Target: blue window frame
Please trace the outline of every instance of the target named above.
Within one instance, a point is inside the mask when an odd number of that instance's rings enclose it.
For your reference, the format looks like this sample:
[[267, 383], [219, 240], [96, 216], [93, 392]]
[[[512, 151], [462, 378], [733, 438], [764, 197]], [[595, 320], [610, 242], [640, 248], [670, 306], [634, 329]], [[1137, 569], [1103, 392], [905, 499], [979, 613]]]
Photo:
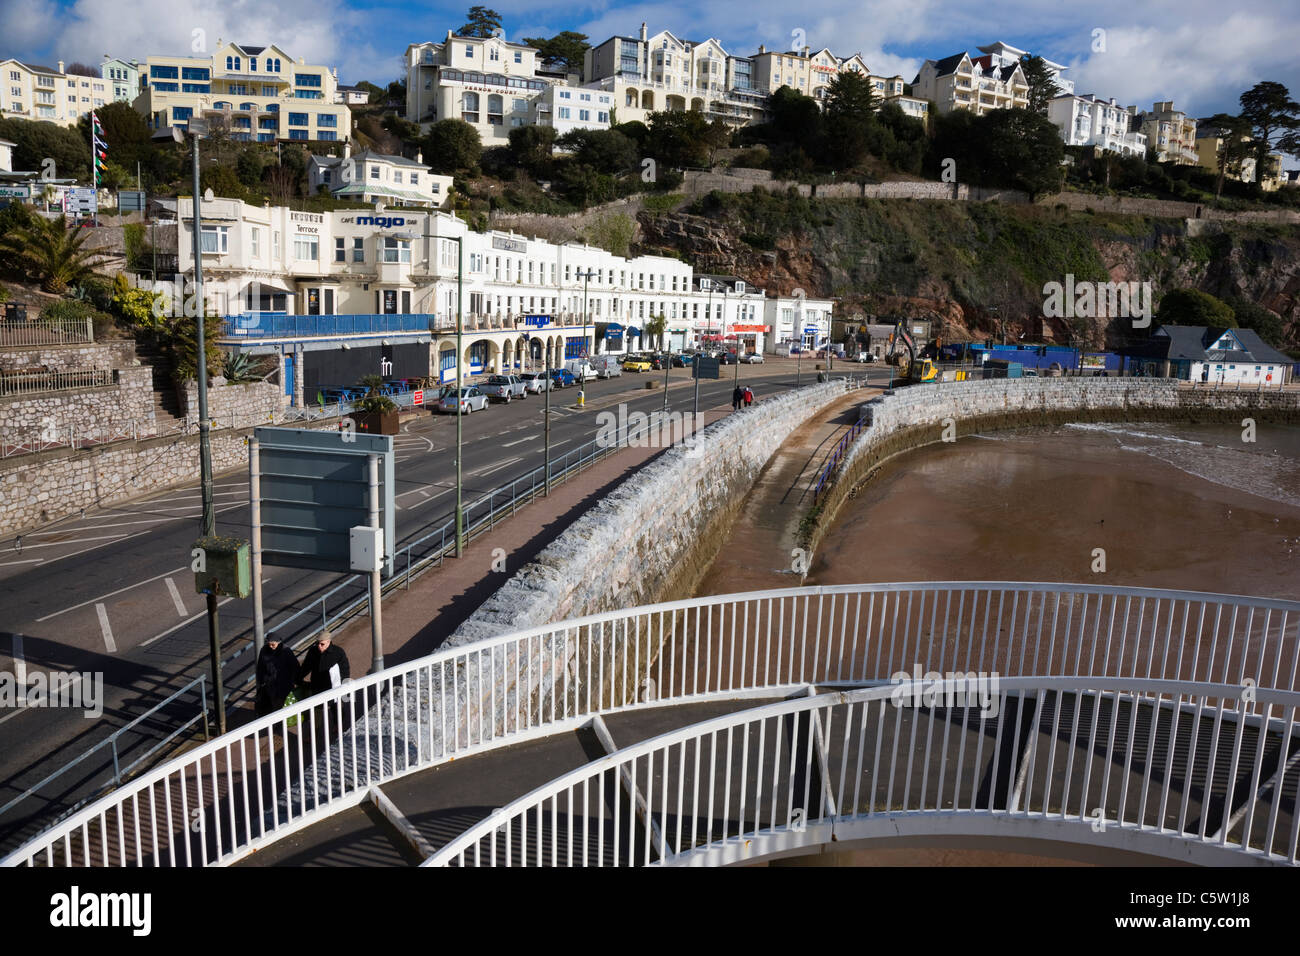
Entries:
[[565, 352], [565, 358], [579, 358], [585, 340], [580, 337], [566, 337]]
[[332, 114], [317, 114], [317, 127], [337, 128], [337, 117]]
[[210, 71], [208, 68], [184, 67], [181, 71], [181, 79], [186, 80], [193, 80], [207, 82], [210, 80]]
[[173, 122], [182, 121], [187, 121], [192, 118], [193, 112], [193, 108], [189, 107], [173, 107], [171, 111]]
[[298, 113], [290, 112], [288, 115], [288, 124], [291, 126], [301, 126], [305, 127], [309, 125], [309, 113]]
[[155, 82], [151, 84], [154, 90], [170, 92], [174, 92], [178, 91], [178, 84], [174, 83], [159, 82]]
[[257, 135], [257, 142], [273, 142], [276, 137], [274, 133], [269, 133], [259, 132]]
[[318, 132], [317, 139], [321, 141], [337, 141], [337, 132], [325, 130]]
[[179, 79], [179, 71], [177, 67], [171, 66], [150, 66], [150, 77], [157, 79]]
[[293, 129], [289, 131], [289, 139], [294, 140], [307, 140], [309, 137], [307, 130]]
[[209, 84], [197, 83], [181, 83], [181, 92], [206, 94], [211, 92], [211, 88]]
[[320, 74], [295, 74], [294, 83], [297, 86], [313, 87], [318, 89], [322, 86]]

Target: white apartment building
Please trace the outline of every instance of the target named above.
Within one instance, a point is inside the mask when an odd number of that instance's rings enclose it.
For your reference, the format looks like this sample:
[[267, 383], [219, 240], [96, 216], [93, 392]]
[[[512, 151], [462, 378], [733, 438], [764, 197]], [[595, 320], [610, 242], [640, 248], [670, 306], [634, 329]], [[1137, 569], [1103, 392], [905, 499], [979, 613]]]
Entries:
[[1053, 98], [1048, 104], [1048, 118], [1059, 128], [1066, 146], [1090, 146], [1128, 156], [1145, 157], [1147, 142], [1145, 134], [1132, 128], [1135, 124], [1135, 113], [1128, 108], [1120, 106], [1115, 99], [1103, 100], [1091, 94], [1079, 95], [1070, 94]]
[[912, 84], [914, 97], [934, 101], [940, 114], [956, 109], [968, 109], [981, 116], [992, 110], [1008, 108], [1027, 108], [1029, 87], [1019, 63], [1008, 65], [994, 59], [992, 53], [973, 60], [965, 51], [939, 60], [926, 60]]
[[[1011, 46], [1001, 41], [976, 48], [988, 57], [990, 64], [1003, 68], [1018, 64], [1029, 52]], [[1042, 58], [1044, 65], [1052, 75], [1055, 82], [1062, 94], [1073, 94], [1075, 89], [1073, 80], [1067, 79], [1062, 75], [1067, 66]]]
[[1137, 116], [1150, 147], [1156, 150], [1158, 162], [1171, 162], [1182, 165], [1196, 165], [1200, 161], [1196, 140], [1197, 120], [1173, 108], [1173, 101], [1155, 102], [1152, 110], [1137, 113], [1136, 107], [1129, 107]]
[[442, 208], [448, 203], [454, 177], [434, 174], [422, 161], [422, 153], [414, 160], [399, 156], [382, 154], [369, 150], [352, 155], [350, 142], [344, 145], [343, 157], [312, 155], [308, 165], [309, 184], [313, 192], [325, 189], [336, 199], [368, 203], [380, 203], [399, 208], [415, 206]]
[[62, 126], [73, 126], [84, 115], [112, 101], [107, 81], [100, 77], [86, 77], [64, 72], [64, 61], [59, 61], [56, 69], [34, 64], [26, 64], [14, 59], [0, 60], [0, 117], [52, 122]]
[[346, 142], [351, 134], [351, 113], [347, 106], [336, 103], [337, 74], [333, 69], [296, 60], [278, 46], [251, 46], [219, 41], [216, 52], [210, 57], [148, 57], [143, 92], [135, 99], [134, 108], [145, 116], [154, 131], [170, 126], [185, 127], [193, 116], [228, 125], [235, 140], [269, 142], [280, 140]]
[[335, 89], [334, 102], [350, 106], [359, 105], [366, 105], [369, 101], [369, 93], [364, 89], [352, 86], [346, 86], [340, 85]]
[[829, 344], [832, 328], [833, 301], [789, 296], [776, 296], [764, 300], [764, 324], [770, 328], [768, 352], [789, 355], [792, 348], [801, 348], [806, 351], [825, 347]]
[[552, 125], [559, 135], [578, 129], [610, 129], [611, 119], [614, 97], [612, 93], [593, 89], [568, 87], [556, 84], [549, 87], [537, 99], [537, 125]]
[[[458, 256], [463, 253], [463, 368], [467, 375], [580, 356], [657, 346], [645, 326], [663, 316], [665, 344], [674, 347], [704, 343], [709, 334], [760, 352], [768, 347], [765, 294], [732, 277], [696, 277], [688, 264], [672, 258], [645, 256], [628, 259], [577, 242], [559, 245], [506, 232], [475, 233], [461, 220], [445, 213], [406, 209], [310, 213], [220, 199], [203, 204], [200, 242], [209, 307], [228, 317], [224, 347], [280, 355], [288, 394], [301, 402], [305, 381], [309, 398], [323, 358], [302, 353], [361, 347], [367, 337], [388, 346], [425, 344], [426, 365], [446, 380], [454, 375]], [[178, 259], [181, 273], [193, 271], [192, 199], [178, 200]], [[829, 334], [830, 303], [803, 302], [809, 325], [812, 309], [825, 310], [824, 333]]]
[[505, 145], [511, 128], [551, 123], [551, 105], [541, 99], [553, 82], [537, 76], [538, 51], [529, 45], [512, 43], [498, 37], [479, 38], [455, 36], [450, 30], [443, 41], [408, 45], [406, 52], [407, 84], [406, 119], [425, 128], [441, 119], [460, 119], [475, 127], [484, 146]]
[[138, 61], [127, 61], [106, 56], [100, 66], [101, 77], [109, 83], [112, 101], [119, 102], [133, 103], [141, 91], [141, 68]]
[[13, 171], [13, 149], [16, 144], [6, 140], [0, 139], [0, 171], [9, 172]]

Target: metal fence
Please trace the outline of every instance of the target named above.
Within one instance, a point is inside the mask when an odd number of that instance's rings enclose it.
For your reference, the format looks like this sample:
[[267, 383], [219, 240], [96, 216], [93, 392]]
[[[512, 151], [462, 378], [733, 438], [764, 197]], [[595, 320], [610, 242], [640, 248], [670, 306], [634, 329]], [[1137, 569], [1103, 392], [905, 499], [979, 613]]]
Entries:
[[589, 616], [454, 648], [347, 683], [208, 743], [142, 776], [73, 815], [3, 860], [7, 864], [224, 864], [362, 800], [373, 785], [456, 759], [580, 726], [597, 715], [675, 703], [785, 695], [813, 687], [856, 687], [894, 680], [925, 681], [949, 671], [1074, 680], [1054, 685], [1044, 678], [1026, 689], [1097, 688], [1083, 677], [1115, 678], [1115, 695], [1159, 701], [1174, 694], [1167, 682], [1186, 681], [1218, 685], [1212, 694], [1235, 697], [1236, 740], [1251, 719], [1274, 729], [1279, 697], [1263, 690], [1296, 690], [1300, 603], [1201, 593], [1038, 583], [958, 582], [854, 585], [780, 590], [699, 598]]
[[813, 499], [815, 504], [817, 499], [840, 464], [845, 453], [867, 424], [865, 419], [860, 417], [845, 433], [840, 439], [823, 467], [820, 471], [814, 486]]
[[91, 319], [58, 318], [37, 316], [21, 320], [0, 316], [0, 348], [58, 345], [93, 344], [93, 324]]
[[0, 371], [0, 396], [11, 395], [33, 395], [55, 391], [108, 386], [114, 384], [114, 373], [112, 369], [94, 368], [68, 368], [53, 370], [21, 371]]
[[[199, 421], [194, 416], [160, 426], [155, 422], [133, 420], [94, 424], [64, 425], [51, 424], [21, 428], [0, 427], [0, 459], [30, 454], [51, 449], [67, 447], [74, 450], [121, 441], [133, 441], [165, 437], [180, 437], [199, 434]], [[212, 415], [209, 420], [211, 430], [240, 429], [272, 423], [272, 416], [232, 413]]]
[[[584, 765], [500, 809], [425, 859], [425, 866], [591, 866], [702, 865], [746, 862], [834, 843], [836, 851], [869, 845], [872, 837], [929, 834], [1043, 838], [1163, 855], [1181, 862], [1234, 863], [1244, 856], [1295, 865], [1298, 822], [1292, 797], [1300, 770], [1285, 759], [1300, 744], [1299, 693], [1259, 691], [1268, 713], [1262, 720], [1246, 717], [1241, 687], [1206, 683], [1026, 677], [1001, 680], [987, 697], [991, 715], [971, 705], [972, 683], [963, 678], [927, 685], [917, 681], [770, 704], [667, 733]], [[914, 707], [912, 700], [927, 692], [932, 704]]]

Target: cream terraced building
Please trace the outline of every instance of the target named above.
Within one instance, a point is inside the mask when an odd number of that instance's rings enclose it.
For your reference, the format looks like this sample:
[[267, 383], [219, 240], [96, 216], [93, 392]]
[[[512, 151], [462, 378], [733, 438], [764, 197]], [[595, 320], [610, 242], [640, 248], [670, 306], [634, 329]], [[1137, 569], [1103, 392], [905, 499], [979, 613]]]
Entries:
[[347, 106], [336, 102], [337, 72], [325, 66], [307, 64], [276, 46], [250, 46], [218, 41], [216, 52], [211, 57], [157, 56], [147, 58], [142, 79], [145, 88], [134, 101], [134, 108], [145, 116], [152, 130], [160, 130], [170, 126], [185, 128], [194, 116], [228, 126], [234, 139], [256, 142], [293, 141], [348, 141], [351, 131], [351, 113]]
[[[656, 255], [626, 258], [577, 242], [559, 245], [506, 232], [474, 233], [456, 216], [421, 210], [383, 208], [310, 213], [219, 199], [203, 204], [200, 242], [208, 307], [228, 317], [223, 346], [289, 357], [306, 349], [343, 348], [369, 327], [386, 342], [429, 343], [429, 367], [444, 380], [454, 374], [459, 240], [463, 247], [464, 370], [471, 374], [550, 362], [557, 364], [581, 354], [617, 353], [659, 346], [661, 339], [646, 326], [663, 319], [662, 345], [679, 348], [713, 341], [767, 352], [769, 325], [766, 294], [732, 277], [696, 277], [688, 263]], [[178, 255], [181, 274], [193, 273], [192, 199], [178, 200]], [[828, 332], [831, 302], [805, 305], [824, 310]]]
[[59, 61], [56, 69], [40, 65], [23, 63], [15, 59], [0, 60], [0, 117], [50, 122], [66, 127], [75, 125], [81, 117], [113, 101], [109, 82], [102, 77], [88, 77], [64, 72], [64, 61]]
[[934, 102], [940, 114], [957, 109], [967, 109], [979, 116], [996, 109], [1027, 108], [1029, 87], [1019, 63], [1007, 65], [990, 54], [972, 59], [965, 51], [939, 60], [926, 60], [912, 84], [914, 96]]

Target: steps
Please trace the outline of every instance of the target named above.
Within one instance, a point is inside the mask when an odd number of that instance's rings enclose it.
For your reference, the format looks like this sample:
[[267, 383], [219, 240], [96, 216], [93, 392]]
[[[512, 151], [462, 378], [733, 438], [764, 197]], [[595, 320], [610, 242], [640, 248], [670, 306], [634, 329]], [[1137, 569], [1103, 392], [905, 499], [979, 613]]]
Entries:
[[150, 367], [152, 374], [154, 414], [157, 427], [157, 434], [168, 434], [181, 430], [186, 417], [184, 411], [181, 407], [172, 381], [170, 359], [154, 343], [137, 341], [136, 353], [142, 365]]

